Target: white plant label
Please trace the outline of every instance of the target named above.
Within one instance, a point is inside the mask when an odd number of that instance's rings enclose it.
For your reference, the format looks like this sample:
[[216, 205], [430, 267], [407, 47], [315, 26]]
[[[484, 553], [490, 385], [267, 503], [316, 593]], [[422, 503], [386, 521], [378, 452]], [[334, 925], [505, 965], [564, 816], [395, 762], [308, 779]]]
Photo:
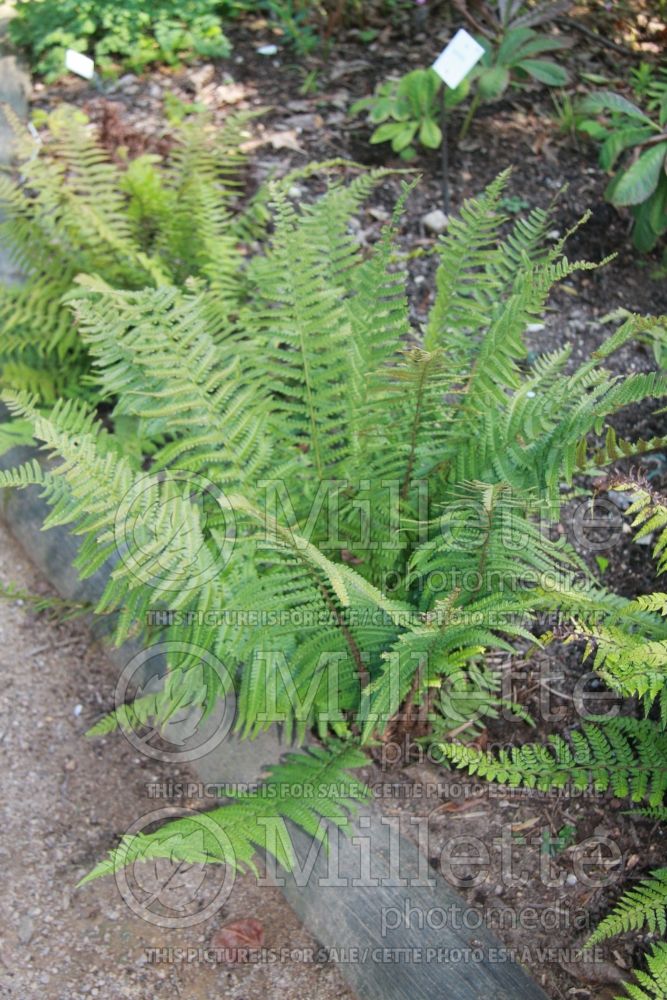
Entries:
[[89, 80], [93, 78], [95, 72], [94, 61], [86, 55], [67, 48], [65, 58], [65, 65], [68, 70], [84, 78]]
[[450, 89], [456, 88], [484, 54], [484, 49], [465, 29], [460, 29], [437, 58], [432, 67]]

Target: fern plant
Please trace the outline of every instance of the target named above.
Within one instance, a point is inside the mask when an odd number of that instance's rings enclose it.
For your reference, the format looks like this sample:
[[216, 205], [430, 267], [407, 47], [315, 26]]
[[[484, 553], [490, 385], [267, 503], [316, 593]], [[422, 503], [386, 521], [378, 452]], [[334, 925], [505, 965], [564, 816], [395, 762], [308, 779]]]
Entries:
[[612, 936], [631, 930], [638, 930], [646, 927], [652, 932], [658, 931], [664, 935], [667, 930], [667, 869], [655, 869], [649, 879], [643, 880], [636, 888], [626, 892], [613, 911], [599, 924], [588, 943], [592, 945]]
[[[549, 737], [549, 746], [529, 743], [495, 755], [471, 747], [441, 744], [443, 756], [457, 766], [466, 767], [471, 773], [512, 786], [524, 785], [544, 790], [556, 787], [605, 791], [645, 804], [632, 812], [658, 822], [667, 820], [667, 639], [638, 617], [645, 614], [667, 616], [667, 594], [656, 593], [640, 597], [595, 622], [575, 617], [560, 638], [585, 642], [584, 657], [592, 657], [594, 670], [611, 690], [639, 702], [646, 718], [623, 717], [592, 720], [570, 733], [568, 741], [557, 735]], [[603, 919], [587, 942], [588, 948], [619, 933], [644, 929], [664, 935], [667, 930], [667, 868], [654, 869], [638, 886], [625, 892], [609, 915]], [[633, 498], [626, 512], [636, 530], [636, 539], [654, 535], [653, 552], [659, 573], [664, 573], [667, 538], [667, 505], [664, 498], [648, 483], [630, 476], [612, 478], [603, 485], [618, 490], [632, 490]], [[626, 984], [627, 997], [664, 997], [667, 984], [667, 945], [659, 944], [647, 955], [648, 973], [636, 969], [637, 984]]]
[[[355, 749], [408, 719], [416, 706], [446, 722], [452, 717], [437, 696], [453, 677], [468, 676], [473, 690], [486, 652], [532, 638], [531, 615], [545, 610], [616, 614], [627, 602], [598, 590], [575, 551], [548, 534], [563, 502], [563, 481], [615, 457], [587, 443], [622, 406], [667, 393], [667, 378], [656, 373], [615, 376], [604, 369], [605, 358], [657, 321], [630, 316], [592, 357], [568, 372], [569, 348], [529, 361], [524, 331], [543, 312], [552, 284], [592, 264], [566, 260], [563, 239], [549, 244], [550, 213], [538, 209], [506, 230], [500, 203], [508, 180], [505, 173], [468, 204], [439, 242], [435, 300], [418, 347], [409, 321], [405, 269], [395, 244], [404, 196], [383, 236], [369, 252], [356, 242], [348, 222], [381, 175], [363, 175], [296, 209], [280, 186], [273, 190], [273, 228], [269, 244], [246, 263], [246, 295], [232, 308], [200, 283], [160, 283], [140, 290], [117, 288], [95, 276], [83, 279], [69, 299], [101, 393], [115, 400], [112, 415], [132, 419], [151, 446], [149, 464], [126, 452], [84, 401], [61, 401], [48, 411], [23, 390], [3, 394], [13, 415], [28, 422], [53, 462], [45, 467], [33, 460], [0, 476], [0, 487], [39, 486], [53, 508], [46, 525], [67, 524], [82, 540], [76, 566], [83, 577], [116, 558], [97, 612], [117, 615], [115, 638], [147, 635], [150, 613], [165, 610], [165, 640], [182, 640], [184, 619], [189, 651], [171, 654], [163, 698], [120, 707], [99, 725], [104, 731], [152, 716], [165, 719], [169, 707], [203, 698], [206, 712], [233, 689], [238, 703], [236, 729], [248, 737], [276, 723], [300, 743], [311, 730], [328, 746], [316, 760], [339, 770], [360, 762]], [[91, 874], [107, 873], [140, 856], [188, 857], [188, 831], [169, 824], [156, 834], [127, 842]], [[211, 814], [243, 865], [249, 863], [258, 807], [254, 799], [238, 799]], [[313, 832], [314, 814], [297, 811], [282, 781], [271, 808]], [[337, 821], [362, 789], [354, 783], [344, 803], [324, 794], [313, 805], [314, 812]], [[653, 761], [640, 729], [618, 733], [623, 752]], [[228, 669], [201, 690], [201, 650], [225, 663]], [[631, 607], [627, 618], [660, 635], [659, 616]], [[302, 758], [287, 763], [283, 777], [309, 766]], [[648, 791], [663, 779], [650, 774], [644, 782]], [[211, 840], [209, 859], [225, 861]], [[642, 451], [647, 442], [633, 442], [625, 450]]]
[[82, 112], [63, 106], [48, 116], [43, 134], [37, 139], [8, 112], [16, 134], [17, 172], [0, 176], [0, 234], [26, 282], [1, 288], [0, 319], [4, 332], [0, 352], [0, 381], [4, 387], [27, 390], [48, 404], [60, 397], [88, 395], [92, 400], [94, 391], [87, 380], [89, 357], [63, 298], [71, 289], [77, 273], [95, 274], [117, 288], [138, 289], [182, 284], [188, 278], [201, 281], [215, 293], [218, 314], [233, 307], [243, 288], [243, 243], [258, 232], [262, 218], [261, 193], [244, 209], [239, 207], [245, 158], [239, 148], [249, 115], [241, 114], [229, 119], [223, 128], [212, 128], [205, 115], [184, 123], [175, 131], [175, 145], [167, 161], [149, 153], [119, 166], [111, 161]]

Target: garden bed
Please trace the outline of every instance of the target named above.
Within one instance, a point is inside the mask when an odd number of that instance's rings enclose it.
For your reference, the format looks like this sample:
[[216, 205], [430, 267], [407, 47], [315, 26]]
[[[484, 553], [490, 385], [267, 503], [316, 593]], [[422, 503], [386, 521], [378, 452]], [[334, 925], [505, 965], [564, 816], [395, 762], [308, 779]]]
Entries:
[[[443, 849], [452, 838], [467, 837], [490, 847], [486, 878], [475, 885], [475, 869], [458, 866], [456, 885], [471, 913], [479, 915], [552, 997], [613, 997], [651, 935], [614, 939], [585, 961], [578, 951], [589, 930], [617, 897], [627, 876], [641, 876], [660, 863], [655, 824], [625, 816], [621, 800], [509, 793], [421, 760], [421, 751], [408, 732], [409, 748], [379, 750], [365, 777], [378, 792], [384, 812], [395, 817], [405, 836], [416, 836], [409, 818], [429, 816], [429, 858], [441, 868]], [[171, 114], [179, 114], [180, 101], [198, 100], [221, 120], [234, 109], [268, 108], [251, 127], [251, 175], [257, 184], [272, 173], [281, 176], [314, 160], [342, 157], [373, 166], [405, 166], [387, 159], [386, 147], [368, 145], [368, 126], [347, 116], [350, 104], [391, 73], [431, 63], [451, 29], [401, 42], [391, 35], [369, 47], [350, 38], [340, 49], [346, 56], [305, 66], [316, 74], [308, 88], [304, 71], [287, 51], [267, 58], [256, 51], [274, 37], [268, 24], [253, 30], [231, 31], [232, 57], [184, 71], [153, 71], [140, 79], [128, 74], [101, 93], [79, 80], [35, 90], [33, 106], [49, 110], [64, 100], [78, 105], [99, 125], [107, 148], [163, 153], [170, 148], [170, 124], [165, 118], [165, 94]], [[667, 312], [667, 288], [650, 277], [659, 264], [658, 254], [642, 259], [628, 244], [628, 223], [602, 200], [607, 177], [598, 169], [595, 149], [557, 132], [549, 95], [533, 90], [481, 110], [464, 144], [454, 144], [450, 157], [453, 210], [507, 166], [515, 167], [508, 191], [507, 212], [548, 205], [560, 190], [558, 229], [564, 233], [590, 208], [593, 218], [572, 237], [567, 254], [594, 260], [617, 254], [603, 269], [572, 276], [552, 297], [545, 326], [533, 334], [535, 351], [573, 344], [572, 363], [590, 355], [606, 333], [603, 317], [621, 307], [641, 314]], [[576, 721], [570, 692], [585, 671], [579, 650], [557, 644], [530, 657], [520, 652], [503, 666], [512, 679], [513, 699], [539, 720], [535, 731], [516, 720], [493, 721], [481, 728], [480, 745], [491, 746], [568, 731]], [[596, 555], [606, 560], [604, 581], [627, 597], [660, 589], [644, 547], [633, 546], [620, 524], [609, 545], [584, 554], [594, 572], [601, 571]], [[422, 177], [409, 198], [400, 238], [406, 252], [430, 250], [435, 239], [423, 220], [441, 201], [438, 157], [432, 153], [417, 164]], [[592, 838], [615, 842], [626, 860], [601, 887], [586, 885], [574, 873], [572, 848]], [[358, 239], [374, 244], [395, 203], [404, 177], [395, 173], [384, 178], [359, 220]], [[417, 253], [410, 261], [410, 297], [415, 327], [425, 320], [433, 295], [434, 257]], [[650, 406], [636, 406], [615, 423], [620, 434], [647, 438], [661, 427]], [[650, 344], [632, 344], [613, 357], [613, 370], [622, 373], [655, 369]], [[515, 884], [504, 882], [500, 846], [505, 835], [516, 851], [526, 878]], [[592, 56], [574, 54], [588, 70], [618, 73], [618, 56], [601, 49]], [[666, 485], [666, 464], [659, 454], [643, 461], [656, 486]], [[318, 193], [321, 180], [295, 181], [305, 197]], [[545, 697], [552, 717], [544, 720]], [[562, 876], [561, 884], [544, 884], [552, 878]], [[474, 931], [477, 916], [472, 915], [468, 929]]]

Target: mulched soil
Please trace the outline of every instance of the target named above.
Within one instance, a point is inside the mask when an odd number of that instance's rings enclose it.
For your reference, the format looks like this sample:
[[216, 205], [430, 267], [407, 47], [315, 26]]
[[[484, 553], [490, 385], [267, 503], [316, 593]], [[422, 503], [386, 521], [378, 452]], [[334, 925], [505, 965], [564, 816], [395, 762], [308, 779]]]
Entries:
[[[595, 961], [583, 961], [574, 952], [626, 882], [661, 863], [657, 825], [624, 814], [625, 804], [610, 797], [552, 797], [485, 787], [427, 761], [415, 746], [390, 767], [368, 769], [372, 783], [393, 782], [402, 789], [386, 798], [385, 805], [410, 836], [409, 817], [430, 815], [430, 856], [442, 869], [442, 850], [453, 837], [476, 837], [490, 849], [487, 878], [477, 881], [474, 867], [456, 883], [469, 905], [487, 921], [553, 997], [611, 998], [652, 935], [623, 936], [600, 948]], [[369, 166], [405, 167], [389, 157], [388, 147], [368, 144], [370, 129], [362, 118], [349, 117], [348, 106], [388, 76], [429, 64], [452, 33], [445, 19], [403, 41], [387, 27], [370, 47], [350, 33], [327, 61], [299, 60], [283, 46], [275, 57], [260, 56], [257, 47], [280, 40], [267, 22], [229, 32], [234, 48], [231, 59], [175, 72], [156, 71], [141, 79], [127, 74], [101, 94], [80, 80], [35, 90], [35, 107], [50, 108], [65, 100], [81, 106], [100, 127], [111, 152], [125, 144], [133, 155], [145, 151], [166, 153], [172, 130], [164, 115], [164, 94], [206, 105], [218, 121], [237, 108], [269, 108], [252, 126], [252, 176], [257, 183], [273, 173], [282, 175], [315, 160], [345, 157]], [[553, 293], [543, 330], [533, 334], [533, 350], [551, 350], [570, 342], [573, 364], [588, 356], [612, 329], [603, 318], [620, 307], [639, 313], [667, 313], [667, 283], [652, 279], [660, 254], [640, 258], [628, 240], [628, 221], [602, 199], [607, 179], [598, 167], [594, 147], [557, 131], [550, 94], [535, 86], [480, 110], [465, 143], [456, 142], [457, 115], [453, 116], [450, 180], [453, 210], [507, 167], [513, 167], [507, 195], [531, 206], [547, 206], [560, 191], [553, 229], [563, 234], [590, 208], [592, 218], [570, 239], [568, 256], [596, 260], [617, 255], [601, 269], [573, 276]], [[578, 721], [572, 694], [578, 681], [591, 693], [586, 708], [604, 710], [609, 704], [595, 700], [595, 681], [585, 681], [580, 648], [558, 645], [532, 655], [520, 654], [501, 663], [511, 696], [538, 719], [536, 730], [513, 718], [492, 720], [482, 736], [488, 747], [565, 732]], [[583, 553], [595, 573], [599, 571], [596, 554], [610, 561], [603, 580], [628, 597], [654, 589], [656, 582], [648, 548], [629, 544], [631, 535], [620, 519], [607, 548]], [[438, 155], [422, 156], [413, 171], [420, 177], [408, 203], [400, 237], [406, 250], [431, 249], [435, 237], [424, 228], [423, 216], [441, 205]], [[403, 177], [397, 173], [383, 179], [358, 221], [359, 239], [374, 243], [398, 196]], [[622, 80], [629, 64], [621, 54], [578, 38], [570, 66]], [[409, 260], [414, 326], [424, 321], [432, 300], [435, 260], [427, 252]], [[638, 438], [664, 432], [664, 420], [647, 405], [632, 408], [614, 423], [620, 434]], [[656, 366], [649, 344], [632, 344], [609, 363], [618, 372], [649, 371]], [[588, 868], [595, 876], [583, 880], [574, 855], [591, 838], [598, 838], [598, 864]], [[500, 865], [502, 837], [509, 837], [524, 878], [508, 881]], [[666, 460], [660, 454], [645, 461], [641, 469], [658, 488], [665, 485]], [[307, 182], [297, 181], [293, 194], [309, 196], [325, 185], [318, 175]], [[619, 846], [623, 861], [604, 868], [610, 841]], [[572, 530], [565, 513], [563, 531]], [[570, 844], [562, 830], [572, 828]], [[522, 915], [514, 927], [512, 913]]]

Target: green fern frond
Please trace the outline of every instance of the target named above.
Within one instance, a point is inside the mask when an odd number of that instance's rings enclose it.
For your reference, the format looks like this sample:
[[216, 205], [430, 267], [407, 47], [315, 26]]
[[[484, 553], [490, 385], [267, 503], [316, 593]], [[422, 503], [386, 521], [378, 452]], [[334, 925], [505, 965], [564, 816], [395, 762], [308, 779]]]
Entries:
[[667, 806], [658, 806], [654, 807], [645, 807], [628, 810], [627, 813], [634, 816], [648, 819], [653, 821], [662, 822], [667, 822]]
[[497, 755], [455, 743], [438, 745], [444, 759], [480, 777], [515, 787], [524, 786], [544, 791], [554, 788], [572, 788], [579, 791], [591, 787], [600, 792], [610, 790], [619, 797], [629, 797], [633, 802], [647, 799], [650, 805], [660, 805], [667, 789], [667, 735], [647, 720], [640, 721], [629, 718], [613, 718], [597, 724], [587, 723], [571, 733], [569, 742], [559, 736], [549, 736], [548, 745], [530, 744], [499, 751]]
[[648, 968], [648, 972], [640, 970], [633, 970], [637, 982], [625, 984], [625, 993], [623, 997], [618, 996], [615, 1000], [663, 1000], [667, 995], [667, 943], [658, 943], [653, 946], [650, 952], [646, 953], [646, 960]]
[[238, 146], [253, 112], [231, 116], [221, 130], [204, 121], [185, 124], [176, 131], [174, 155], [165, 163], [150, 154], [119, 168], [110, 159], [84, 115], [64, 105], [49, 115], [45, 132], [38, 143], [10, 111], [10, 118], [17, 140], [20, 176], [0, 178], [0, 234], [17, 269], [26, 277], [23, 285], [3, 289], [0, 305], [0, 320], [5, 334], [0, 352], [0, 376], [4, 386], [39, 393], [45, 402], [52, 402], [60, 395], [79, 395], [81, 376], [87, 369], [87, 355], [64, 299], [78, 273], [97, 274], [116, 289], [158, 288], [172, 281], [183, 282], [190, 274], [201, 279], [216, 296], [217, 309], [209, 308], [218, 326], [226, 326], [222, 311], [237, 306], [243, 290], [244, 259], [239, 244], [260, 229], [249, 214], [236, 205], [245, 159]]
[[625, 512], [626, 516], [632, 518], [632, 526], [635, 530], [635, 541], [655, 533], [657, 537], [653, 545], [653, 554], [657, 561], [658, 573], [664, 573], [667, 569], [667, 501], [647, 483], [632, 478], [617, 477], [610, 485], [615, 489], [632, 491], [632, 502]]
[[[592, 656], [593, 668], [611, 689], [617, 691], [625, 697], [637, 697], [642, 702], [647, 716], [657, 699], [660, 707], [660, 719], [663, 727], [667, 728], [667, 639], [652, 639], [625, 626], [625, 620], [636, 611], [655, 611], [656, 600], [632, 602], [619, 613], [618, 624], [610, 622], [602, 625], [577, 623], [572, 638], [585, 640], [587, 644], [584, 656]], [[667, 595], [650, 595], [664, 603]]]
[[587, 948], [613, 936], [633, 930], [639, 930], [645, 927], [652, 932], [664, 934], [667, 930], [667, 868], [653, 870], [648, 879], [643, 880], [635, 887], [625, 892], [609, 915], [600, 922], [587, 942]]
[[633, 457], [660, 450], [667, 446], [667, 436], [658, 436], [645, 440], [630, 441], [618, 437], [614, 428], [609, 426], [606, 431], [604, 444], [600, 447], [590, 445], [586, 439], [582, 439], [577, 458], [577, 469], [582, 472], [590, 474], [621, 459]]
[[[109, 856], [80, 881], [80, 885], [138, 862], [158, 858], [194, 863], [222, 863], [235, 870], [254, 869], [253, 858], [258, 848], [270, 852], [286, 870], [292, 870], [294, 855], [286, 822], [290, 821], [320, 842], [327, 843], [327, 823], [344, 830], [348, 826], [350, 812], [368, 795], [366, 786], [347, 772], [366, 764], [366, 757], [357, 750], [344, 744], [330, 749], [313, 747], [306, 753], [287, 755], [282, 763], [274, 767], [257, 791], [235, 794], [230, 804], [208, 812], [171, 821], [152, 834], [126, 837]], [[297, 785], [302, 790], [300, 795], [291, 797], [285, 789]]]
[[487, 326], [489, 320], [488, 303], [501, 283], [496, 271], [500, 252], [497, 247], [500, 229], [504, 219], [499, 210], [501, 198], [509, 179], [509, 171], [505, 171], [489, 186], [481, 197], [465, 202], [461, 209], [460, 218], [450, 220], [447, 234], [438, 241], [439, 266], [436, 276], [436, 299], [430, 315], [424, 341], [424, 349], [429, 351], [452, 344], [452, 338], [456, 337], [456, 347], [450, 349], [457, 367], [462, 366], [462, 359], [455, 356], [459, 353], [467, 358], [470, 349], [465, 342], [466, 337]]

